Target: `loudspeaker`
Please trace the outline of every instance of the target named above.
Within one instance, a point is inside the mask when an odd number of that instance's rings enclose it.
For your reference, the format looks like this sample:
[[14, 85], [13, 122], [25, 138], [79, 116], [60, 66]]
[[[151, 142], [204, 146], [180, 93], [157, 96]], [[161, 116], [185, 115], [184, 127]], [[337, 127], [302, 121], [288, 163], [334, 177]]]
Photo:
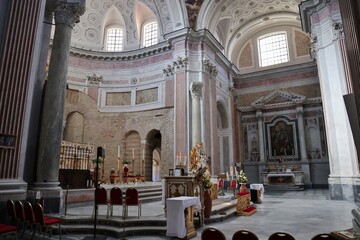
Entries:
[[105, 149], [102, 147], [98, 147], [97, 150], [97, 156], [100, 157], [105, 157]]

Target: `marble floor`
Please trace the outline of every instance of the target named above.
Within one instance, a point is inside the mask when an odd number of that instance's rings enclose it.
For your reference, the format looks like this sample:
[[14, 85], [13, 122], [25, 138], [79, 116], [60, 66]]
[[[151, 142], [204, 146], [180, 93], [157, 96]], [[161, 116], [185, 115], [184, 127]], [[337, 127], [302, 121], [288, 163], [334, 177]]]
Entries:
[[[256, 204], [257, 212], [253, 215], [248, 217], [244, 216], [233, 217], [225, 221], [207, 225], [197, 229], [197, 236], [192, 240], [200, 240], [202, 230], [207, 227], [215, 227], [221, 230], [225, 234], [226, 238], [231, 240], [233, 233], [238, 230], [243, 229], [249, 230], [256, 234], [260, 240], [267, 240], [272, 233], [279, 231], [287, 232], [294, 236], [297, 240], [305, 240], [310, 239], [317, 234], [352, 228], [352, 219], [351, 210], [357, 207], [354, 202], [347, 201], [329, 200], [328, 191], [321, 189], [310, 189], [312, 190], [281, 192], [265, 192], [262, 204]], [[156, 202], [144, 203], [142, 207], [142, 217], [147, 218], [164, 218], [162, 201]], [[66, 211], [70, 215], [91, 215], [93, 210], [92, 206], [85, 206], [83, 207], [71, 207]], [[140, 240], [150, 239], [154, 240], [167, 239], [177, 239], [175, 238], [156, 236], [138, 236], [134, 237], [128, 237], [125, 239]], [[80, 235], [63, 235], [62, 239], [70, 240], [81, 239], [93, 239], [90, 232], [88, 236]], [[101, 239], [113, 240], [114, 238], [103, 236], [97, 236]], [[105, 208], [99, 207], [99, 214], [105, 214]], [[137, 215], [135, 208], [130, 211], [130, 215]], [[50, 239], [58, 239], [57, 235]], [[115, 210], [115, 214], [120, 214]]]

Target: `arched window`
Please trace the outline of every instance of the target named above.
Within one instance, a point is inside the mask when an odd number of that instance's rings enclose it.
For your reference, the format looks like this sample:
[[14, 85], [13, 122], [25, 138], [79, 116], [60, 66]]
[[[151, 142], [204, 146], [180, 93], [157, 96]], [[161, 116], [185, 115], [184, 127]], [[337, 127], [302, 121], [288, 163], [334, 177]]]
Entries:
[[260, 67], [264, 67], [277, 64], [284, 63], [289, 61], [289, 56], [287, 38], [285, 31], [280, 33], [277, 33], [270, 35], [263, 36], [258, 39], [259, 59], [259, 63]]
[[158, 43], [158, 29], [157, 22], [151, 22], [146, 24], [145, 23], [143, 30], [143, 37], [144, 41], [143, 43], [144, 47], [147, 47]]
[[106, 50], [109, 51], [121, 51], [123, 50], [124, 32], [122, 28], [109, 28], [107, 29], [106, 44]]

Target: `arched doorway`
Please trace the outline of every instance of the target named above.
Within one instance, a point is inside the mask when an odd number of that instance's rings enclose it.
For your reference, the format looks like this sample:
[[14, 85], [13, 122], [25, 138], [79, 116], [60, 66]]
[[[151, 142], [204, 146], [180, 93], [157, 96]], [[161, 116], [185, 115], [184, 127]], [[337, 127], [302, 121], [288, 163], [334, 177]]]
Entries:
[[[145, 145], [145, 156], [144, 160], [145, 168], [145, 175], [147, 180], [154, 181], [160, 181], [161, 179], [160, 173], [161, 159], [161, 138], [162, 138], [161, 134], [159, 130], [153, 129], [147, 134]], [[155, 169], [157, 170], [154, 170], [154, 161], [155, 163]]]

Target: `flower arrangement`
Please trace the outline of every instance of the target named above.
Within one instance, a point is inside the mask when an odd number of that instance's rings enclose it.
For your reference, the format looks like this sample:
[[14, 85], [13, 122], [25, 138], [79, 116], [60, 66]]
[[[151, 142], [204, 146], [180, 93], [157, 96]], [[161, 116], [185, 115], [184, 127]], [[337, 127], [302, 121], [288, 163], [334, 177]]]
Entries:
[[206, 168], [206, 170], [202, 176], [203, 176], [203, 181], [204, 187], [205, 189], [209, 189], [211, 188], [213, 184], [211, 180], [211, 176], [209, 171]]
[[246, 175], [243, 170], [241, 170], [238, 175], [237, 179], [239, 183], [246, 183], [248, 180]]

